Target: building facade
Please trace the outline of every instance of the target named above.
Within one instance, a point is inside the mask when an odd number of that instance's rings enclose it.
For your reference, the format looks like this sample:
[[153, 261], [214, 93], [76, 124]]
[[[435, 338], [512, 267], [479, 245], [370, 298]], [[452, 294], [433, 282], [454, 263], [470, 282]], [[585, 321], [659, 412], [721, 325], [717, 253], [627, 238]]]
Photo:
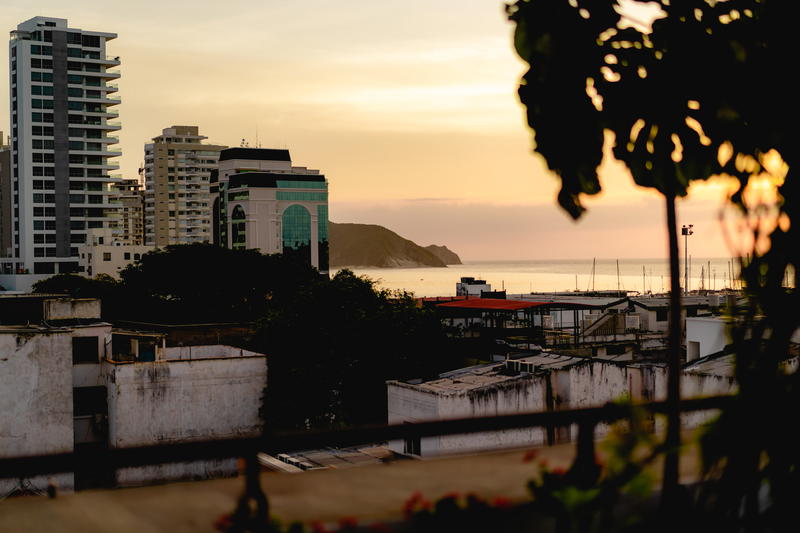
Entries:
[[[235, 459], [198, 461], [117, 469], [94, 459], [100, 450], [221, 438], [254, 437], [261, 434], [263, 426], [258, 410], [266, 381], [267, 361], [263, 354], [221, 344], [180, 346], [169, 346], [164, 333], [118, 330], [100, 320], [100, 300], [59, 298], [42, 295], [0, 295], [0, 433], [0, 458], [19, 457], [41, 454], [75, 453], [78, 459], [74, 473], [55, 474], [50, 480], [61, 490], [145, 484], [177, 479], [195, 479], [233, 475], [236, 471]], [[19, 492], [44, 491], [49, 475], [25, 479], [0, 477], [0, 499]]]
[[[419, 382], [388, 381], [388, 424], [399, 424], [459, 418], [589, 408], [624, 399], [640, 402], [666, 399], [667, 369], [666, 364], [617, 362], [594, 358], [576, 357], [549, 352], [460, 369], [442, 374], [436, 379]], [[427, 437], [388, 442], [394, 452], [420, 456], [429, 456], [457, 453], [470, 453], [501, 448], [539, 446], [577, 440], [577, 425], [524, 428], [470, 434]], [[684, 368], [681, 379], [681, 397], [692, 398], [734, 393], [737, 388], [731, 359], [720, 366], [719, 361], [706, 361]], [[710, 412], [699, 412], [682, 414], [683, 429], [697, 428], [715, 415]], [[595, 430], [596, 439], [608, 434], [609, 425], [600, 423]], [[663, 420], [655, 418], [654, 425], [657, 432], [663, 430]]]
[[119, 58], [106, 56], [106, 44], [117, 34], [69, 28], [65, 18], [35, 17], [18, 25], [11, 35], [9, 50], [10, 70], [12, 174], [11, 187], [13, 214], [12, 248], [13, 264], [7, 261], [4, 268], [20, 274], [48, 275], [76, 271], [78, 267], [78, 247], [86, 241], [87, 231], [94, 229], [116, 228], [117, 194], [110, 185], [117, 180], [110, 173], [120, 167], [110, 159], [122, 154], [110, 148], [119, 141], [109, 133], [120, 129], [118, 113], [112, 109], [121, 101], [112, 97], [118, 86], [109, 83], [119, 78]]
[[220, 151], [224, 146], [204, 144], [205, 136], [200, 135], [198, 126], [173, 126], [163, 130], [161, 135], [153, 138], [153, 142], [145, 145], [145, 244], [159, 246], [208, 242], [212, 240], [211, 221], [212, 217], [209, 187], [211, 172], [216, 169]]
[[[13, 230], [12, 181], [11, 152], [10, 143], [6, 143], [6, 135], [0, 130], [0, 258], [8, 258], [13, 257], [12, 234]], [[0, 269], [0, 273], [11, 274], [11, 271], [4, 272]], [[7, 266], [11, 269], [11, 264]]]
[[141, 183], [138, 179], [125, 179], [115, 185], [116, 190], [119, 192], [119, 201], [120, 205], [118, 221], [119, 229], [117, 240], [125, 245], [139, 246], [144, 245], [144, 190]]
[[214, 243], [230, 248], [257, 249], [266, 254], [291, 254], [312, 265], [322, 273], [328, 273], [328, 184], [326, 178], [316, 170], [293, 166], [288, 149], [230, 148], [221, 152], [218, 172], [212, 184], [212, 195], [214, 210]]

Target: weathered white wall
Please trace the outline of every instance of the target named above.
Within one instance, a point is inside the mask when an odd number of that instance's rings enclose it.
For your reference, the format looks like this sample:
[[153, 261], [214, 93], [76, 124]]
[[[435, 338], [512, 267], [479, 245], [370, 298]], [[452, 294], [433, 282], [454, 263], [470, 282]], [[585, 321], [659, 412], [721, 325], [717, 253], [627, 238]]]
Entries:
[[[511, 380], [472, 390], [442, 395], [423, 391], [412, 385], [392, 381], [387, 384], [388, 402], [388, 422], [392, 424], [447, 419], [487, 416], [545, 410], [545, 382], [543, 377], [530, 375], [515, 380]], [[543, 428], [528, 428], [523, 429], [421, 438], [421, 456], [472, 452], [478, 450], [539, 445], [545, 442], [546, 436]], [[403, 453], [403, 441], [390, 441], [389, 446], [394, 452]]]
[[255, 352], [236, 347], [224, 345], [204, 345], [202, 346], [187, 346], [167, 347], [164, 352], [164, 358], [168, 360], [180, 360], [203, 359], [226, 357], [234, 358], [235, 357], [241, 357], [258, 356], [259, 354]]
[[[724, 320], [720, 318], [690, 317], [686, 319], [686, 339], [688, 347], [690, 342], [699, 342], [699, 353], [696, 355], [700, 358], [722, 351], [729, 342], [726, 330], [726, 324]], [[687, 349], [687, 361], [690, 361], [698, 357], [690, 357]]]
[[[112, 448], [209, 439], [254, 436], [260, 433], [262, 426], [258, 413], [266, 380], [266, 358], [262, 356], [184, 361], [159, 361], [148, 363], [104, 363], [104, 370], [108, 381], [109, 423], [109, 444]], [[207, 477], [212, 470], [215, 475], [235, 473], [235, 465], [232, 460], [222, 464], [199, 462], [188, 465], [154, 466], [118, 471], [117, 480], [121, 485], [181, 478]]]
[[[605, 363], [598, 361], [589, 361], [582, 364], [576, 365], [564, 370], [556, 370], [556, 374], [568, 374], [569, 384], [568, 398], [559, 405], [563, 409], [578, 409], [599, 406], [622, 399], [629, 399], [632, 395], [632, 376], [629, 377], [628, 367], [611, 363]], [[609, 425], [605, 424], [598, 424], [595, 429], [596, 439], [608, 434]], [[577, 426], [572, 426], [571, 431], [571, 440], [577, 439]]]
[[[396, 424], [410, 422], [542, 411], [547, 411], [546, 398], [547, 379], [551, 384], [555, 409], [575, 409], [598, 406], [624, 398], [636, 401], [666, 400], [667, 367], [659, 365], [626, 365], [597, 360], [588, 360], [568, 367], [552, 369], [549, 374], [528, 375], [463, 392], [438, 394], [423, 390], [419, 386], [396, 382], [388, 382], [389, 423]], [[544, 428], [526, 429], [424, 438], [421, 443], [421, 456], [545, 444], [546, 437]], [[734, 377], [691, 371], [682, 373], [681, 397], [688, 398], [734, 393], [736, 389]], [[712, 411], [682, 414], [682, 424], [685, 429], [698, 427], [716, 414]], [[557, 441], [577, 439], [577, 426], [556, 429], [555, 436]], [[609, 432], [608, 424], [598, 424], [594, 436], [599, 439]], [[403, 441], [392, 441], [389, 448], [399, 453], [403, 452]], [[663, 417], [656, 417], [656, 430], [663, 429]]]
[[[491, 386], [471, 390], [466, 393], [456, 395], [442, 396], [438, 399], [440, 416], [444, 419], [501, 415], [545, 410], [545, 379], [540, 376], [529, 375], [516, 380], [505, 381]], [[546, 434], [543, 428], [523, 428], [511, 430], [444, 436], [440, 438], [439, 453], [464, 453], [479, 450], [542, 445], [546, 440]]]
[[[388, 382], [387, 387], [387, 411], [389, 424], [399, 424], [435, 420], [439, 419], [437, 395], [423, 391], [412, 385], [407, 385], [401, 382]], [[440, 452], [440, 436], [426, 437], [421, 439], [421, 456], [434, 455]], [[404, 453], [404, 442], [401, 440], [389, 441], [389, 448], [398, 453]]]
[[48, 299], [43, 302], [44, 308], [44, 320], [89, 319], [99, 319], [101, 315], [101, 303], [100, 299], [84, 299], [61, 298], [57, 299]]
[[[19, 332], [0, 330], [0, 457], [11, 457], [44, 454], [68, 453], [73, 451], [73, 423], [71, 337], [69, 330], [59, 331]], [[60, 490], [72, 490], [75, 482], [72, 473], [52, 476]], [[0, 479], [0, 496], [5, 495], [19, 483], [14, 480]], [[46, 487], [47, 477], [30, 479], [32, 486], [42, 489]]]

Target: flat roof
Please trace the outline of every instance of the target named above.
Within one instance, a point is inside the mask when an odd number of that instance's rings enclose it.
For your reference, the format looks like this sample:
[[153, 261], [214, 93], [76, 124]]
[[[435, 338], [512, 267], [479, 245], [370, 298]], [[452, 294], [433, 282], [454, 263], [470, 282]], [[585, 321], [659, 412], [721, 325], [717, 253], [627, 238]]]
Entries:
[[483, 298], [474, 298], [440, 303], [436, 307], [443, 307], [465, 309], [516, 311], [524, 309], [546, 305], [546, 302], [531, 302], [514, 300]]
[[554, 301], [531, 301], [485, 298], [472, 298], [468, 299], [449, 301], [437, 304], [437, 307], [493, 311], [507, 311], [512, 312], [531, 308], [554, 309], [569, 309], [573, 310], [586, 309], [596, 309], [600, 306], [580, 302]]
[[[646, 309], [668, 308], [670, 304], [670, 299], [667, 297], [631, 297], [630, 301], [639, 306]], [[681, 299], [682, 307], [706, 307], [709, 305], [708, 298], [704, 296], [682, 296]]]
[[628, 296], [599, 296], [577, 295], [554, 294], [550, 295], [541, 293], [532, 293], [526, 294], [512, 295], [515, 299], [554, 303], [579, 304], [583, 306], [604, 309], [611, 306], [624, 303], [628, 300]]
[[287, 161], [291, 161], [290, 153], [288, 149], [270, 149], [237, 147], [239, 148], [228, 148], [220, 151], [219, 161], [232, 160], [236, 159], [243, 160]]
[[295, 181], [325, 184], [326, 180], [325, 176], [321, 174], [298, 174], [286, 173], [264, 172], [253, 172], [249, 171], [231, 175], [228, 182], [230, 190], [245, 186], [249, 187], [278, 188], [278, 181]]
[[[505, 361], [500, 361], [458, 369], [441, 374], [438, 378], [417, 384], [412, 384], [396, 381], [388, 382], [399, 386], [436, 394], [456, 394], [494, 385], [503, 382], [518, 380], [531, 374], [526, 373], [512, 374], [502, 373], [506, 365]], [[514, 361], [533, 363], [535, 370], [544, 370], [559, 369], [589, 361], [604, 362], [608, 361], [592, 360], [587, 358], [564, 355], [547, 352], [543, 352], [539, 354], [514, 359]]]

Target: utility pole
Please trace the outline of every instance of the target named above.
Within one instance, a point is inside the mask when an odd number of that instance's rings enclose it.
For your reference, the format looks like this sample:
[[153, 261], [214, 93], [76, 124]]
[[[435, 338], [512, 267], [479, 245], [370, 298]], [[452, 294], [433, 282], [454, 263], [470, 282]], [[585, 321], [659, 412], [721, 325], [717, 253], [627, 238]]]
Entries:
[[689, 286], [688, 275], [689, 267], [688, 262], [689, 258], [688, 251], [688, 236], [693, 235], [693, 225], [691, 224], [689, 225], [683, 225], [681, 229], [681, 233], [684, 237], [685, 243], [684, 249], [685, 259], [685, 271], [684, 294], [688, 296], [689, 290]]

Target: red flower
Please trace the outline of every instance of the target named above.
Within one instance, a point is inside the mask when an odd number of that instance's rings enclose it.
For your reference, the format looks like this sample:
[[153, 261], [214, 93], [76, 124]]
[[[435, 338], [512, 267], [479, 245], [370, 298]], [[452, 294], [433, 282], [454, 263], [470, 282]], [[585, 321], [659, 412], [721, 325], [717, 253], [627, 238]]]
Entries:
[[214, 522], [213, 526], [216, 530], [224, 532], [228, 530], [232, 524], [231, 515], [229, 514], [223, 514]]
[[504, 509], [508, 509], [513, 505], [511, 500], [505, 497], [495, 497], [492, 501], [492, 506], [497, 508]]
[[526, 463], [531, 462], [539, 455], [539, 451], [534, 449], [530, 450], [528, 450], [524, 455], [522, 460]]
[[564, 468], [560, 467], [557, 467], [552, 469], [551, 473], [558, 476], [562, 476], [566, 474], [566, 472]]
[[339, 528], [341, 529], [350, 528], [354, 528], [358, 525], [357, 521], [355, 517], [350, 516], [348, 517], [344, 517], [339, 520]]
[[329, 533], [329, 531], [326, 527], [321, 521], [317, 520], [310, 522], [310, 527], [314, 533]]
[[421, 492], [415, 491], [403, 505], [403, 513], [406, 519], [409, 519], [414, 513], [418, 504], [423, 500], [423, 496]]

